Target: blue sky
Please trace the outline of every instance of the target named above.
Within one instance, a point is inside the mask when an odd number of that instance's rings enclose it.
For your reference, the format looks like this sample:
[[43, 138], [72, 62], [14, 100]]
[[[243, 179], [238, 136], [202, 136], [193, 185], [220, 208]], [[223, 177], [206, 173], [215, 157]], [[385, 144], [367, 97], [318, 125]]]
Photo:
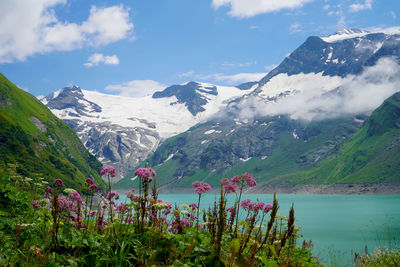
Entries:
[[77, 84], [84, 89], [133, 96], [145, 95], [167, 86], [191, 80], [208, 82], [221, 85], [236, 85], [247, 81], [258, 80], [281, 61], [311, 35], [325, 36], [343, 28], [386, 28], [400, 25], [400, 1], [396, 0], [210, 0], [99, 0], [95, 1], [63, 0], [0, 0], [0, 72], [17, 85], [35, 95], [45, 95], [65, 86]]

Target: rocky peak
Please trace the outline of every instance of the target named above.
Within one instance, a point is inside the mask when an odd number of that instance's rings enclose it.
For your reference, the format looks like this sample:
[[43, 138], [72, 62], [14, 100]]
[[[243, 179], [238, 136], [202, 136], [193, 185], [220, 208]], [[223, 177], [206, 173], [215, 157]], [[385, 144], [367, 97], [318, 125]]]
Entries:
[[74, 86], [65, 87], [45, 97], [42, 101], [45, 104], [51, 109], [60, 110], [69, 110], [69, 115], [75, 117], [82, 116], [80, 115], [89, 116], [93, 116], [89, 113], [97, 112], [101, 112], [101, 107], [98, 105], [86, 99], [85, 98], [81, 88], [76, 85], [72, 85]]
[[204, 83], [199, 83], [191, 81], [180, 85], [174, 85], [167, 88], [162, 91], [155, 92], [152, 97], [155, 98], [162, 98], [175, 96], [177, 98], [177, 102], [171, 104], [180, 103], [184, 103], [190, 112], [194, 115], [205, 110], [203, 106], [207, 104], [210, 96], [214, 96], [218, 95], [217, 87], [213, 85], [209, 85]]

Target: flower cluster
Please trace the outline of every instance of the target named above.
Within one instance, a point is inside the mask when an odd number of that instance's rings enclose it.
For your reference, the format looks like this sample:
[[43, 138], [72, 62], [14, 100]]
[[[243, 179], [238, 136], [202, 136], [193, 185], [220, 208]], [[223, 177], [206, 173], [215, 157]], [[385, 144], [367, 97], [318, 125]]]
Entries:
[[113, 191], [108, 192], [106, 195], [106, 199], [110, 200], [111, 201], [114, 197], [117, 201], [119, 198], [119, 194], [115, 191], [111, 190]]
[[78, 203], [82, 203], [82, 199], [79, 193], [75, 191], [70, 194], [68, 196], [69, 199], [77, 201]]
[[225, 193], [235, 193], [237, 189], [237, 187], [236, 183], [232, 181], [232, 182], [228, 180], [230, 179], [224, 178], [222, 178], [221, 183], [223, 186]]
[[88, 188], [89, 191], [92, 192], [98, 192], [99, 190], [99, 189], [96, 184], [91, 184]]
[[41, 205], [35, 200], [34, 199], [31, 203], [34, 208], [38, 210], [41, 208]]
[[111, 166], [107, 166], [105, 167], [100, 171], [100, 175], [103, 175], [108, 174], [112, 177], [115, 177], [116, 173], [115, 169]]
[[52, 193], [52, 188], [49, 186], [48, 185], [45, 189], [44, 196], [46, 198], [50, 198]]
[[189, 204], [189, 207], [193, 210], [197, 210], [198, 209], [198, 205], [196, 203], [193, 203]]
[[135, 171], [134, 175], [137, 176], [141, 177], [143, 180], [148, 182], [148, 183], [152, 182], [153, 178], [152, 177], [156, 178], [156, 172], [151, 168], [139, 168]]
[[250, 199], [246, 199], [242, 201], [241, 201], [240, 205], [244, 210], [255, 211], [253, 212], [264, 211], [262, 212], [267, 213], [272, 209], [272, 205], [270, 204], [265, 204], [265, 202], [251, 202], [251, 200]]
[[115, 208], [115, 210], [117, 213], [124, 214], [130, 210], [130, 208], [123, 203], [119, 203], [121, 204]]
[[136, 190], [134, 189], [130, 189], [132, 190], [129, 190], [126, 192], [125, 193], [127, 197], [128, 198], [132, 200], [130, 201], [134, 201], [135, 197]]
[[63, 181], [62, 180], [58, 178], [59, 179], [57, 179], [51, 184], [55, 187], [62, 187], [63, 185]]
[[93, 179], [89, 177], [89, 178], [86, 179], [86, 183], [89, 185], [92, 185], [93, 183]]
[[196, 181], [192, 183], [192, 186], [196, 189], [194, 189], [196, 193], [200, 195], [207, 192], [211, 190], [211, 186], [207, 183], [200, 181]]
[[257, 184], [254, 178], [253, 179], [253, 174], [245, 173], [244, 174], [235, 176], [231, 178], [231, 181], [235, 183], [236, 185], [240, 185], [245, 182], [249, 187], [253, 187], [257, 185]]
[[59, 204], [60, 212], [64, 212], [66, 211], [71, 212], [75, 212], [76, 210], [76, 208], [73, 202], [74, 201], [69, 201], [63, 196], [59, 196], [58, 199]]

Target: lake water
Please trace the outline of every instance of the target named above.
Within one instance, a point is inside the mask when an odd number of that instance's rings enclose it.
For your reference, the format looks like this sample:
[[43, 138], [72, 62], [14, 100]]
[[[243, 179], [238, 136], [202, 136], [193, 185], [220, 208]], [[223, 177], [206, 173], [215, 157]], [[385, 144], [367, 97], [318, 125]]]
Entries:
[[[300, 233], [304, 236], [303, 239], [312, 240], [314, 245], [313, 254], [319, 257], [324, 264], [330, 264], [346, 265], [351, 263], [355, 252], [362, 252], [367, 247], [369, 252], [380, 246], [395, 248], [400, 246], [400, 195], [332, 195], [278, 194], [277, 199], [280, 206], [278, 213], [286, 216], [293, 201], [295, 209], [296, 224], [303, 229]], [[198, 194], [160, 194], [159, 198], [179, 205], [185, 203], [197, 203]], [[242, 200], [248, 198], [254, 201], [259, 200], [272, 204], [273, 194], [242, 195]], [[215, 199], [215, 194], [205, 194], [201, 201], [201, 209], [209, 206]], [[234, 202], [234, 195], [230, 195], [227, 207], [231, 206]], [[121, 201], [125, 199], [123, 194]]]

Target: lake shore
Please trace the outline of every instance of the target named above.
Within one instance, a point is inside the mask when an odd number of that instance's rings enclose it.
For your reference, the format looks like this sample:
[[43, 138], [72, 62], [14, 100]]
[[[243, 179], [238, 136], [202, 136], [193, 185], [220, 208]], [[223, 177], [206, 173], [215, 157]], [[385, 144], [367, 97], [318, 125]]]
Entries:
[[[400, 194], [400, 183], [381, 183], [379, 184], [365, 183], [363, 184], [332, 184], [328, 185], [314, 184], [288, 185], [261, 185], [247, 190], [243, 193], [250, 194], [271, 194], [275, 192], [279, 194], [331, 194], [335, 195], [348, 194], [352, 195], [367, 194]], [[193, 188], [165, 188], [161, 187], [158, 191], [160, 193], [169, 193], [173, 194], [186, 193], [193, 193]], [[126, 192], [128, 189], [124, 190], [116, 190], [117, 192], [122, 193]]]

